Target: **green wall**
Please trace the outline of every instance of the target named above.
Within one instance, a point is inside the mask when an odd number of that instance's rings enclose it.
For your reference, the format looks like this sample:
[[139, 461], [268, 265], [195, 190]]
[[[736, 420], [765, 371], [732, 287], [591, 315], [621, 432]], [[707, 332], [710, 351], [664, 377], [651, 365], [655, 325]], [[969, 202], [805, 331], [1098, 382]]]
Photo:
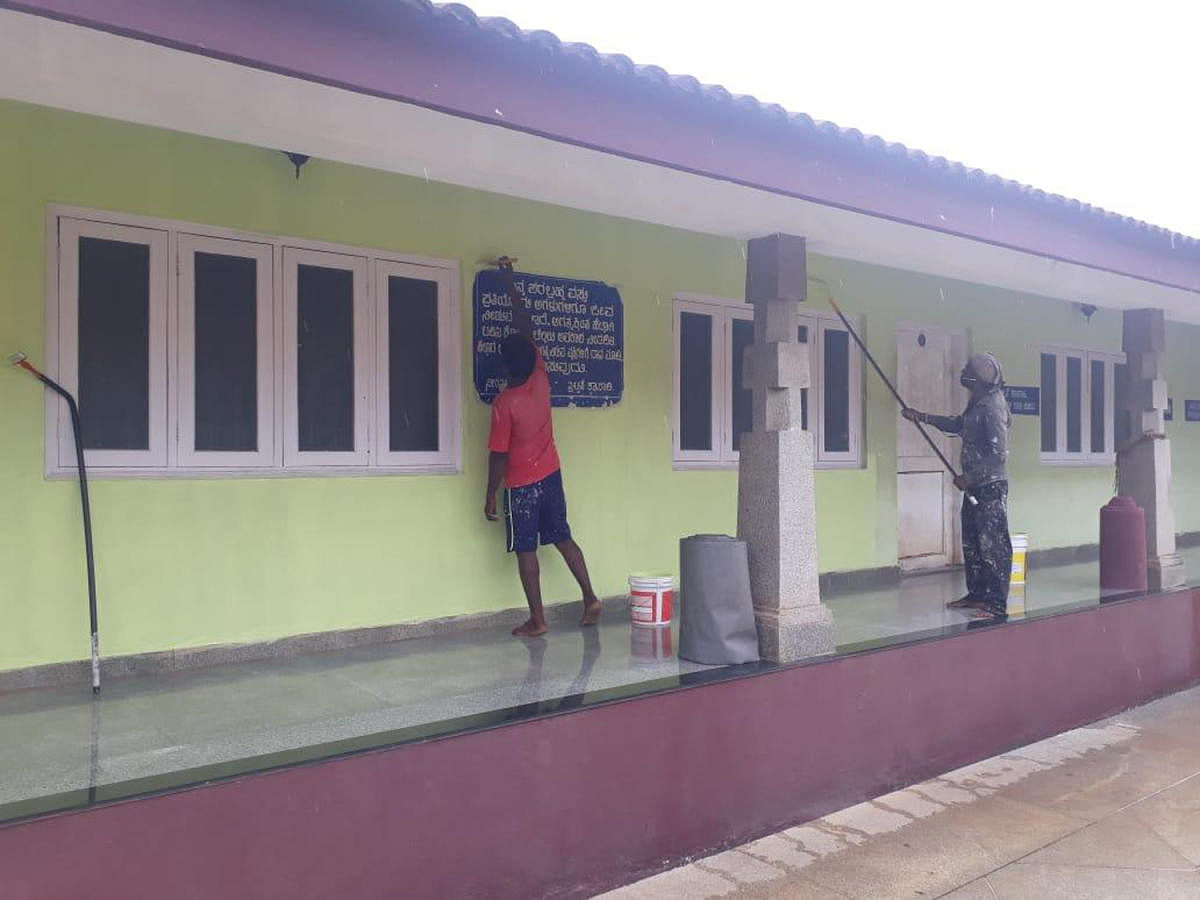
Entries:
[[[626, 394], [614, 409], [556, 411], [556, 425], [574, 526], [602, 594], [620, 593], [629, 570], [673, 567], [679, 535], [734, 529], [736, 477], [734, 472], [672, 471], [670, 450], [671, 298], [677, 292], [739, 296], [745, 260], [738, 242], [314, 160], [298, 180], [278, 152], [0, 101], [0, 353], [23, 349], [36, 359], [44, 357], [44, 216], [47, 203], [62, 203], [456, 259], [463, 263], [464, 472], [456, 476], [97, 481], [93, 493], [103, 652], [113, 655], [413, 620], [522, 605], [520, 587], [500, 533], [481, 516], [487, 411], [469, 387], [469, 289], [478, 260], [507, 250], [531, 271], [599, 279], [620, 286], [626, 312]], [[44, 480], [42, 391], [16, 371], [0, 371], [0, 498], [0, 670], [87, 656], [86, 608], [76, 484]], [[1119, 349], [1120, 315], [1101, 310], [1087, 327], [1068, 304], [883, 268], [813, 257], [812, 270], [838, 287], [845, 308], [865, 315], [869, 342], [885, 367], [894, 368], [893, 324], [898, 320], [971, 327], [975, 346], [998, 353], [1012, 383], [1036, 383], [1037, 345], [1043, 339]], [[825, 571], [895, 565], [895, 410], [881, 386], [867, 373], [866, 467], [817, 472], [820, 565]], [[1015, 427], [1013, 526], [1031, 533], [1035, 548], [1095, 541], [1096, 510], [1111, 492], [1112, 470], [1045, 468], [1036, 463], [1036, 418]], [[1178, 422], [1173, 426], [1181, 529], [1200, 530], [1200, 484], [1183, 471], [1200, 431]], [[559, 560], [545, 557], [543, 583], [547, 600], [572, 599], [575, 587]], [[1184, 381], [1200, 397], [1198, 368], [1173, 355], [1171, 375], [1181, 419]], [[1200, 329], [1171, 328], [1174, 345], [1194, 343]]]

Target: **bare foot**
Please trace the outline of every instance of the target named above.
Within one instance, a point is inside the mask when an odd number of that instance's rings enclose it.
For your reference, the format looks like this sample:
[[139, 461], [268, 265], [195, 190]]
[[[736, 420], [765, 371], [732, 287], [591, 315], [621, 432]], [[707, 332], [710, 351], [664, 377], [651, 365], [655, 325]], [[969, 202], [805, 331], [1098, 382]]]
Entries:
[[536, 622], [531, 618], [523, 624], [512, 630], [511, 634], [518, 637], [527, 638], [537, 637], [546, 633], [549, 630], [544, 622]]
[[601, 611], [601, 602], [597, 597], [584, 602], [584, 608], [583, 615], [580, 622], [580, 626], [591, 626], [596, 625], [600, 617]]

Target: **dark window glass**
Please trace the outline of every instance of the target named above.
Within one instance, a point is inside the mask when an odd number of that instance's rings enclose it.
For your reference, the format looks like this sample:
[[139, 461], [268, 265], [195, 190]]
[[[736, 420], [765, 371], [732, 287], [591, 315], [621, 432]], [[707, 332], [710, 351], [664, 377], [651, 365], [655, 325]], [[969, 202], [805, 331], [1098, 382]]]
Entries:
[[251, 258], [199, 252], [194, 255], [195, 289], [195, 451], [254, 451], [258, 449], [257, 316], [257, 261]]
[[823, 409], [824, 429], [824, 449], [829, 452], [849, 452], [850, 445], [849, 336], [845, 331], [825, 330], [823, 343], [824, 359]]
[[300, 451], [354, 451], [354, 346], [353, 275], [352, 271], [300, 264], [297, 276], [297, 362], [298, 446]]
[[752, 390], [743, 385], [743, 359], [745, 352], [754, 342], [754, 325], [752, 321], [733, 319], [732, 324], [732, 394], [731, 398], [732, 420], [732, 436], [734, 451], [740, 450], [740, 435], [752, 431]]
[[438, 306], [437, 283], [391, 275], [388, 280], [389, 368], [389, 445], [391, 451], [436, 451], [439, 447], [438, 346]]
[[1132, 431], [1128, 406], [1128, 371], [1125, 364], [1116, 364], [1114, 371], [1114, 419], [1115, 443], [1117, 448], [1125, 446], [1132, 436]]
[[[809, 429], [809, 388], [801, 389], [802, 427], [805, 431]], [[802, 344], [808, 344], [808, 328], [804, 325], [800, 325], [798, 331], [798, 341]], [[810, 373], [811, 371], [811, 356], [810, 358]]]
[[1040, 390], [1041, 412], [1040, 418], [1041, 426], [1041, 451], [1048, 453], [1057, 452], [1057, 358], [1054, 354], [1042, 353], [1041, 358], [1041, 375]]
[[89, 450], [149, 450], [149, 359], [150, 247], [145, 244], [81, 237], [79, 244], [78, 324], [78, 387], [83, 445]]
[[1082, 452], [1082, 359], [1068, 356], [1066, 368], [1066, 402], [1067, 452], [1072, 453]]
[[713, 449], [712, 394], [712, 337], [713, 319], [711, 315], [682, 312], [680, 318], [680, 408], [679, 412], [680, 444], [681, 450], [706, 451]]
[[1101, 361], [1092, 361], [1090, 365], [1091, 375], [1090, 416], [1090, 443], [1091, 451], [1097, 453], [1105, 453], [1105, 416], [1106, 408], [1105, 363]]

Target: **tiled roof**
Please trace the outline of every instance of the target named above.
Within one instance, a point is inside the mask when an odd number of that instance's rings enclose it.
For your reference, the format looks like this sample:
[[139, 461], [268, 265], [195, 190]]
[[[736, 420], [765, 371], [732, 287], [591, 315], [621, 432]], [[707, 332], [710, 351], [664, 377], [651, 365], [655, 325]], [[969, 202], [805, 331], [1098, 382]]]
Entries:
[[846, 146], [892, 160], [901, 160], [970, 187], [985, 187], [1054, 209], [1077, 213], [1103, 223], [1170, 241], [1171, 246], [1200, 248], [1200, 238], [1186, 235], [1064, 196], [1051, 193], [900, 144], [851, 128], [842, 128], [831, 122], [816, 120], [803, 113], [792, 112], [779, 105], [764, 103], [752, 96], [734, 94], [719, 85], [708, 85], [689, 75], [674, 75], [657, 66], [637, 64], [625, 55], [602, 53], [586, 43], [565, 42], [546, 30], [525, 31], [506, 18], [479, 17], [468, 7], [457, 3], [435, 4], [425, 0], [402, 0], [440, 20], [449, 21], [572, 60], [677, 94], [680, 98], [699, 99], [718, 107], [733, 108], [767, 121], [840, 142]]

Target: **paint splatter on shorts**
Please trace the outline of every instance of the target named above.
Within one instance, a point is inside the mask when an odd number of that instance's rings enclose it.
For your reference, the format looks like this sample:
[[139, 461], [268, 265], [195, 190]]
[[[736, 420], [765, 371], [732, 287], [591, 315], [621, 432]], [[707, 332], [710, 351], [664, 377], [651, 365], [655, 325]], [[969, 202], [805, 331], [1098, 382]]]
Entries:
[[1000, 614], [1006, 611], [1012, 565], [1012, 549], [1007, 518], [1008, 481], [997, 481], [971, 489], [979, 504], [973, 506], [964, 495], [962, 510], [962, 536], [968, 593], [986, 604], [989, 611]]
[[508, 552], [535, 552], [540, 541], [542, 545], [558, 544], [571, 538], [561, 472], [560, 469], [540, 481], [529, 485], [505, 490], [505, 512], [508, 538], [507, 545]]

